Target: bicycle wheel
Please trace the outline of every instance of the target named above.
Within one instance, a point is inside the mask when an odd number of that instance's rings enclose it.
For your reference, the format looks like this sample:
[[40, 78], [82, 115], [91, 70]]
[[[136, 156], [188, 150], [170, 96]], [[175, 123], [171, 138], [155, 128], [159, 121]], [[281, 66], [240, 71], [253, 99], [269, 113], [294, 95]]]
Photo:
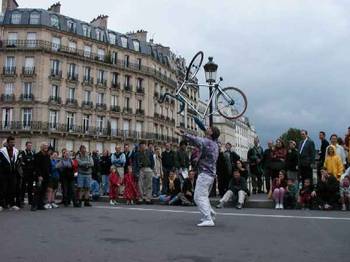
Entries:
[[195, 77], [199, 70], [202, 64], [204, 55], [202, 51], [199, 51], [192, 59], [187, 69], [186, 76], [185, 81], [191, 80]]
[[222, 90], [224, 92], [218, 94], [216, 98], [216, 108], [220, 115], [227, 119], [236, 119], [242, 116], [245, 112], [247, 108], [247, 99], [245, 94], [239, 89], [235, 87], [227, 87]]

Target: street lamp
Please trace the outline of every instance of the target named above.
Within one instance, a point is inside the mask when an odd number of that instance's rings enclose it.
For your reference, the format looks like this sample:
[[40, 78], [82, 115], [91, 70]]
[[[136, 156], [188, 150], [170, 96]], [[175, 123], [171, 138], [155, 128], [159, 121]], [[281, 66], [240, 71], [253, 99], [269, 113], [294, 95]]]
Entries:
[[[209, 98], [211, 98], [213, 93], [213, 86], [216, 81], [216, 78], [218, 65], [213, 62], [213, 57], [209, 57], [208, 60], [209, 60], [204, 66], [205, 75], [206, 81], [209, 85]], [[209, 110], [209, 126], [212, 126], [213, 124], [213, 110], [212, 99], [210, 99]]]

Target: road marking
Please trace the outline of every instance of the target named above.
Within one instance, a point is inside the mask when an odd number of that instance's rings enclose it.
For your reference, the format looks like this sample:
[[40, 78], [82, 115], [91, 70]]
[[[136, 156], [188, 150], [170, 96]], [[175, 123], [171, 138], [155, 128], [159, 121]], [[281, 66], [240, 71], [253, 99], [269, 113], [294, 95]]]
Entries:
[[[251, 217], [255, 217], [274, 218], [303, 219], [325, 220], [335, 220], [350, 221], [350, 217], [334, 217], [324, 216], [326, 217], [320, 216], [304, 216], [282, 215], [277, 215], [261, 214], [257, 214], [251, 213], [253, 214], [245, 213], [216, 213], [217, 215], [222, 216], [230, 216]], [[94, 206], [94, 208], [105, 209], [127, 210], [138, 211], [147, 211], [171, 213], [176, 213], [195, 214], [199, 214], [199, 211], [191, 211], [179, 210], [159, 209], [147, 208], [125, 207], [121, 207], [99, 206]]]

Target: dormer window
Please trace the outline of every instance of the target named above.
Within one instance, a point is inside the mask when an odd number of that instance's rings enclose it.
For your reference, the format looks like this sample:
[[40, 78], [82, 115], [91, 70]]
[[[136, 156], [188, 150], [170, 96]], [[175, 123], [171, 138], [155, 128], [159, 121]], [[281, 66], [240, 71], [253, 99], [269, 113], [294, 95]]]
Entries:
[[50, 18], [51, 26], [57, 28], [59, 28], [59, 21], [58, 16], [54, 15], [53, 14]]
[[74, 21], [70, 20], [68, 20], [67, 23], [67, 28], [69, 32], [71, 32], [75, 33], [76, 31], [76, 23]]
[[116, 35], [113, 33], [109, 33], [109, 42], [110, 44], [114, 44], [115, 46], [116, 42]]
[[103, 41], [103, 31], [100, 29], [96, 29], [95, 31], [96, 35], [96, 39], [100, 41]]
[[138, 52], [140, 51], [140, 44], [138, 40], [133, 40], [134, 50]]
[[121, 39], [122, 47], [127, 48], [128, 46], [128, 38], [124, 36], [122, 36]]
[[91, 37], [91, 27], [87, 25], [83, 25], [82, 27], [83, 31], [83, 36], [87, 37]]
[[40, 22], [40, 13], [36, 12], [32, 12], [30, 15], [30, 24], [39, 24]]
[[11, 19], [11, 23], [14, 24], [20, 24], [21, 20], [21, 13], [17, 12], [13, 12], [15, 13], [12, 13]]

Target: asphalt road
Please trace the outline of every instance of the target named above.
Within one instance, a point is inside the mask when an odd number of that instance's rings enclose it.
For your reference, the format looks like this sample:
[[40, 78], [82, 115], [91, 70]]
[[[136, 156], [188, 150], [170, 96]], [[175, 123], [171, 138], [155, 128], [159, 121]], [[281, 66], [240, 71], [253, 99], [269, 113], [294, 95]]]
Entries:
[[261, 209], [244, 209], [239, 211], [229, 208], [218, 210], [216, 228], [199, 228], [195, 226], [199, 218], [196, 208], [156, 206], [141, 206], [131, 207], [125, 206], [111, 207], [106, 204], [97, 204], [93, 207], [77, 209], [71, 208], [61, 208], [53, 210], [33, 212], [26, 210], [15, 212], [8, 211], [0, 213], [0, 262], [24, 261], [37, 262], [106, 261], [145, 261], [150, 262], [163, 261], [200, 262], [221, 261], [269, 261], [305, 261], [310, 262], [319, 261], [349, 261], [350, 253], [350, 212], [292, 211]]

